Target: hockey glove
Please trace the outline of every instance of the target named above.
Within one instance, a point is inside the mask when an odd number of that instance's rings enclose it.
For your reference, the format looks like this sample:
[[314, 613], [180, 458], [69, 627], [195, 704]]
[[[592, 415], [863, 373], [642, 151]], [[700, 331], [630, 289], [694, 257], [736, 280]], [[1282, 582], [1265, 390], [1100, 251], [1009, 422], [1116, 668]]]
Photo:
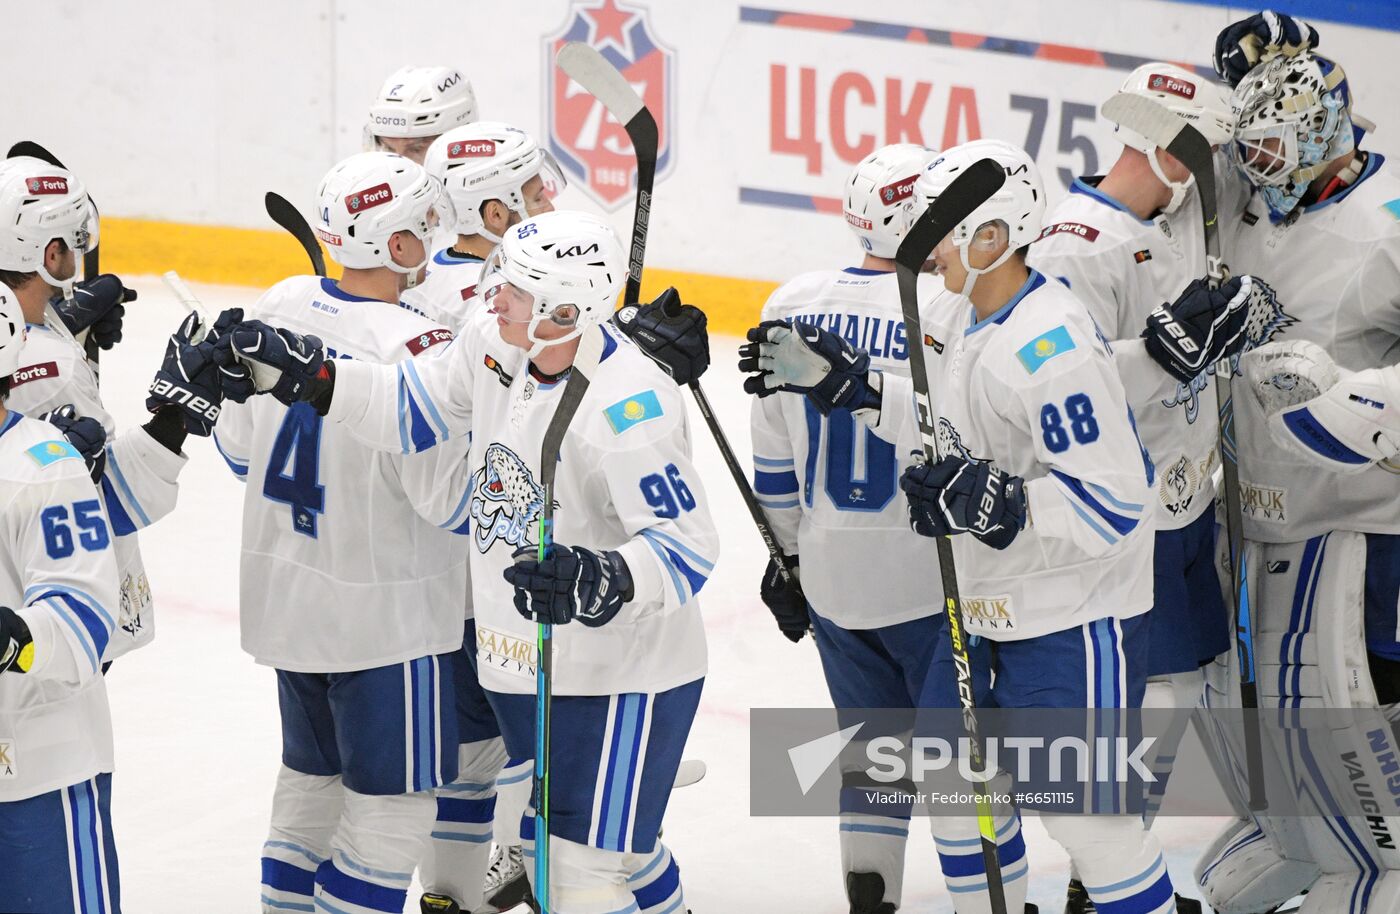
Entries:
[[760, 585], [760, 597], [775, 618], [782, 634], [794, 643], [799, 642], [811, 626], [807, 602], [797, 579], [799, 563], [797, 556], [786, 556], [782, 559], [793, 577], [790, 583], [780, 574], [776, 561], [770, 558]]
[[25, 673], [32, 667], [33, 659], [32, 635], [24, 621], [13, 609], [0, 605], [0, 674], [7, 672]]
[[106, 456], [106, 431], [99, 421], [91, 417], [79, 417], [74, 406], [67, 404], [41, 414], [36, 418], [47, 422], [59, 429], [72, 446], [81, 454], [87, 465], [91, 477], [95, 484], [99, 482], [105, 470]]
[[614, 319], [616, 326], [680, 385], [686, 385], [702, 376], [710, 364], [707, 318], [703, 311], [695, 306], [682, 304], [677, 292], [672, 286], [650, 304], [630, 305], [619, 310]]
[[123, 286], [121, 280], [113, 274], [102, 274], [75, 284], [72, 299], [53, 301], [52, 306], [70, 332], [76, 336], [86, 330], [101, 349], [111, 349], [122, 337], [123, 303], [137, 300], [137, 292]]
[[1148, 355], [1164, 370], [1182, 383], [1188, 383], [1211, 365], [1242, 350], [1247, 342], [1245, 331], [1255, 281], [1249, 275], [1233, 277], [1216, 289], [1210, 289], [1205, 279], [1198, 279], [1189, 284], [1174, 303], [1160, 305], [1149, 314], [1142, 334]]
[[566, 624], [576, 618], [589, 627], [599, 627], [610, 621], [634, 594], [630, 571], [621, 555], [614, 551], [600, 553], [584, 548], [551, 544], [543, 561], [537, 559], [538, 551], [532, 547], [520, 549], [514, 555], [514, 564], [504, 570], [504, 577], [515, 589], [514, 604], [522, 616], [534, 622], [556, 625]]
[[328, 381], [328, 373], [324, 373], [325, 353], [321, 340], [313, 335], [302, 335], [255, 320], [248, 320], [233, 326], [216, 344], [220, 349], [227, 346], [234, 356], [249, 367], [258, 394], [270, 392], [275, 399], [289, 406], [298, 401], [309, 400], [321, 392], [322, 384]]
[[1316, 48], [1320, 42], [1318, 31], [1301, 19], [1267, 10], [1231, 24], [1218, 34], [1213, 60], [1216, 72], [1234, 88], [1252, 68], [1262, 61], [1280, 54], [1291, 57], [1305, 50]]
[[910, 523], [916, 533], [930, 537], [968, 532], [992, 548], [1006, 549], [1026, 524], [1026, 499], [1023, 479], [1009, 475], [989, 462], [969, 461], [962, 457], [949, 455], [934, 464], [916, 462], [905, 471], [899, 482], [908, 499]]
[[1394, 366], [1352, 372], [1339, 368], [1324, 349], [1308, 341], [1267, 344], [1241, 360], [1245, 376], [1263, 411], [1275, 442], [1290, 452], [1336, 473], [1356, 473], [1382, 461], [1391, 466], [1400, 451], [1400, 367]]
[[744, 391], [762, 397], [781, 391], [804, 393], [823, 415], [839, 408], [853, 410], [879, 406], [879, 394], [870, 382], [868, 354], [853, 347], [841, 337], [805, 322], [766, 321], [747, 332], [748, 343], [740, 347], [739, 371], [749, 375], [744, 381]]
[[[198, 436], [209, 436], [221, 412], [224, 371], [215, 360], [216, 344], [208, 339], [198, 343], [203, 328], [199, 315], [190, 313], [169, 338], [161, 368], [156, 372], [148, 389], [146, 407], [152, 414], [167, 408], [179, 411], [186, 433]], [[238, 385], [246, 384], [246, 369], [241, 369], [245, 376], [241, 379], [231, 375], [231, 383]]]

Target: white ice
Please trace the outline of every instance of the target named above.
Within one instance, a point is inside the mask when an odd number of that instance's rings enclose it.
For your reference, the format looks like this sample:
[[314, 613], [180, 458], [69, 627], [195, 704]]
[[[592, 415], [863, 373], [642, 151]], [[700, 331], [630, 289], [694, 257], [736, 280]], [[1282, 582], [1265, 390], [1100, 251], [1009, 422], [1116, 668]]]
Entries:
[[[237, 580], [242, 484], [236, 481], [207, 439], [190, 439], [177, 511], [142, 534], [142, 547], [157, 605], [157, 638], [151, 646], [115, 664], [109, 678], [117, 744], [113, 813], [120, 856], [123, 908], [130, 914], [257, 911], [259, 860], [281, 748], [273, 672], [257, 665], [239, 649]], [[709, 763], [705, 781], [674, 793], [665, 822], [666, 839], [682, 868], [688, 904], [698, 914], [749, 912], [846, 913], [835, 820], [820, 818], [751, 818], [749, 814], [749, 708], [756, 707], [823, 707], [829, 701], [811, 639], [793, 645], [779, 635], [756, 590], [767, 557], [697, 412], [692, 407], [697, 456], [713, 511], [723, 531], [723, 556], [702, 597], [712, 666], [686, 754]], [[103, 356], [103, 398], [123, 429], [144, 421], [145, 389], [182, 310], [159, 279], [137, 278], [140, 300], [128, 306], [124, 342]], [[715, 363], [703, 383], [745, 467], [749, 455], [748, 404], [738, 381], [734, 339], [714, 340]], [[927, 829], [916, 819], [908, 849], [903, 912], [952, 912]], [[1032, 817], [1025, 820], [1032, 874], [1030, 897], [1047, 914], [1059, 914], [1068, 860]], [[1196, 857], [1224, 820], [1174, 818], [1157, 823], [1179, 891], [1193, 896], [1190, 875]], [[195, 285], [210, 311], [252, 303], [257, 290]], [[417, 911], [416, 885], [409, 906]]]

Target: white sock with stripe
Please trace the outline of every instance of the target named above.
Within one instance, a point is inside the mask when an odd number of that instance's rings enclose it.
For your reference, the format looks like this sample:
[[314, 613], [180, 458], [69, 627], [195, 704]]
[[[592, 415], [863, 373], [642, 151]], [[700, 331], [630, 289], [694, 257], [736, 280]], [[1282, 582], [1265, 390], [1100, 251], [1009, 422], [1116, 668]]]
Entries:
[[496, 807], [496, 779], [507, 758], [503, 740], [498, 738], [459, 745], [459, 773], [456, 781], [435, 790], [437, 813], [428, 850], [420, 866], [420, 877], [424, 890], [452, 898], [466, 911], [473, 911], [483, 903], [483, 882], [489, 865], [493, 823]]
[[317, 869], [329, 856], [332, 836], [340, 820], [343, 807], [343, 789], [339, 776], [319, 776], [304, 774], [283, 766], [280, 770], [274, 794], [269, 834], [262, 851], [261, 910], [266, 914], [285, 914], [289, 912], [309, 912], [313, 910], [314, 882]]
[[362, 795], [347, 789], [341, 822], [332, 839], [331, 859], [322, 864], [316, 873], [315, 910], [329, 914], [401, 914], [413, 872], [425, 851], [436, 813], [435, 797], [431, 791], [389, 796]]

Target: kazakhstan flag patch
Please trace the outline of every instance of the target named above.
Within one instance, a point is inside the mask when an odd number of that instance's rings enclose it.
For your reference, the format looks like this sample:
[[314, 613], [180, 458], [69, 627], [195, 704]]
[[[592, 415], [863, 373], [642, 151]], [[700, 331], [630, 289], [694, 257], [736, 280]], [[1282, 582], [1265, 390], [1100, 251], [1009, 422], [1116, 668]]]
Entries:
[[1049, 331], [1017, 350], [1017, 357], [1028, 372], [1033, 374], [1045, 363], [1057, 355], [1072, 351], [1076, 346], [1065, 326], [1061, 325]]
[[663, 413], [659, 400], [654, 390], [649, 389], [618, 402], [606, 408], [604, 413], [615, 434], [619, 435], [638, 424], [661, 417]]
[[82, 459], [80, 454], [72, 445], [65, 441], [47, 441], [35, 445], [25, 450], [29, 457], [34, 460], [37, 465], [42, 468], [62, 460], [71, 458]]

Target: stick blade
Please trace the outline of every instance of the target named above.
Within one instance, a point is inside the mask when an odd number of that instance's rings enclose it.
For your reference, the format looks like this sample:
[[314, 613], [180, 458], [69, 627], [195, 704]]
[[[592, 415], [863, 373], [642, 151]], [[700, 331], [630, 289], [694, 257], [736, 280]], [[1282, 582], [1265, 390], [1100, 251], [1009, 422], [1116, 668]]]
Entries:
[[600, 101], [624, 125], [632, 120], [644, 107], [644, 102], [622, 74], [596, 49], [584, 43], [575, 41], [566, 43], [557, 54], [556, 63], [567, 75]]
[[269, 191], [264, 195], [265, 208], [270, 218], [295, 238], [301, 244], [312, 263], [315, 274], [324, 278], [327, 274], [324, 256], [319, 243], [308, 222], [291, 202], [277, 193]]
[[1002, 187], [1006, 180], [1005, 169], [991, 158], [984, 158], [975, 162], [956, 178], [920, 216], [899, 246], [895, 258], [898, 266], [916, 272], [920, 270], [939, 241]]
[[1118, 93], [1105, 102], [1101, 110], [1105, 118], [1121, 126], [1139, 133], [1150, 142], [1172, 154], [1197, 175], [1211, 164], [1212, 156], [1209, 144], [1199, 130], [1156, 100], [1126, 93]]
[[14, 144], [7, 153], [7, 158], [30, 157], [39, 159], [54, 167], [63, 168], [63, 164], [50, 152], [46, 148], [35, 142], [27, 140], [23, 140]]

